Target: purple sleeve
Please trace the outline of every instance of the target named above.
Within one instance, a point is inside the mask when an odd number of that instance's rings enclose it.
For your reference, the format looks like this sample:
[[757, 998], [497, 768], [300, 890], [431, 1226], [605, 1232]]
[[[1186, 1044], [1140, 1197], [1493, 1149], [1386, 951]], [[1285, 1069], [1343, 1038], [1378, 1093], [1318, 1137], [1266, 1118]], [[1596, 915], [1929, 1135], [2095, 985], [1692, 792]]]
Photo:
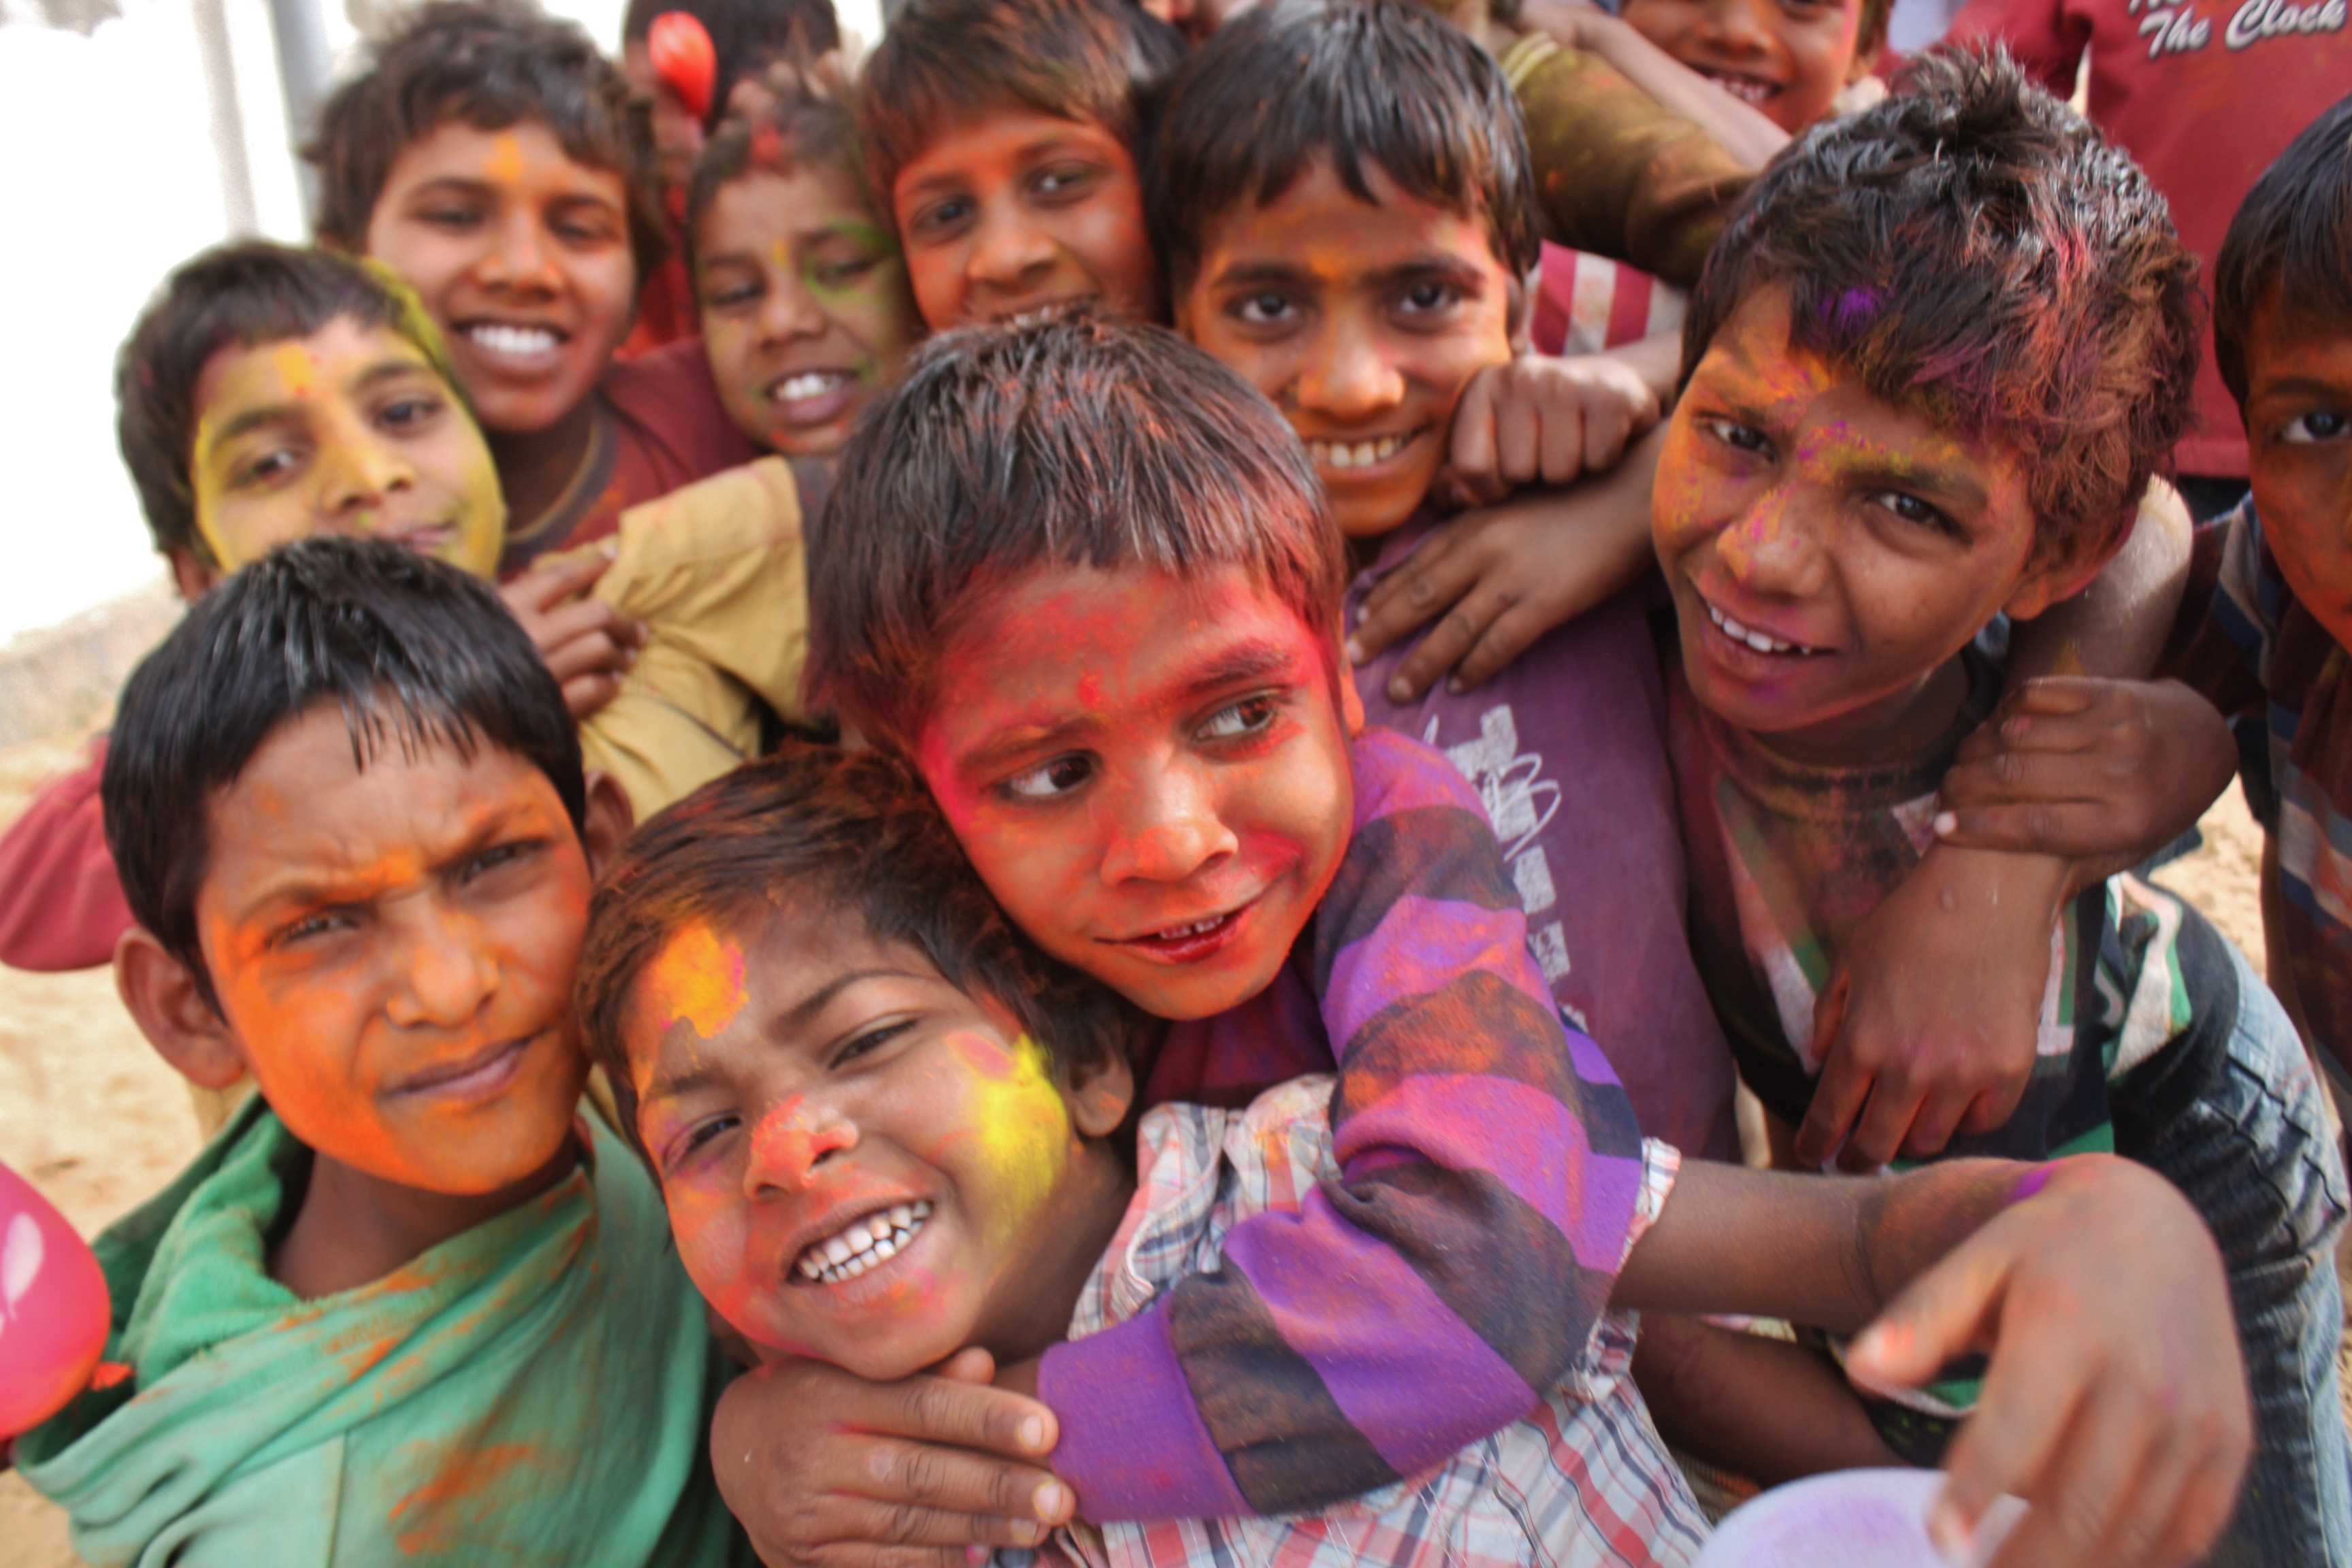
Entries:
[[1436, 753], [1387, 731], [1371, 731], [1356, 746], [1357, 818], [1349, 849], [1303, 952], [1341, 1069], [1330, 1116], [1342, 1179], [1311, 1192], [1299, 1212], [1252, 1215], [1228, 1235], [1221, 1270], [1187, 1278], [1148, 1314], [1047, 1353], [1040, 1392], [1063, 1420], [1055, 1468], [1072, 1481], [1090, 1519], [1152, 1519], [1297, 1511], [1356, 1496], [1432, 1465], [1523, 1415], [1574, 1363], [1607, 1301], [1642, 1184], [1641, 1142], [1630, 1105], [1592, 1043], [1567, 1030], [1527, 949], [1518, 898], [1470, 786]]

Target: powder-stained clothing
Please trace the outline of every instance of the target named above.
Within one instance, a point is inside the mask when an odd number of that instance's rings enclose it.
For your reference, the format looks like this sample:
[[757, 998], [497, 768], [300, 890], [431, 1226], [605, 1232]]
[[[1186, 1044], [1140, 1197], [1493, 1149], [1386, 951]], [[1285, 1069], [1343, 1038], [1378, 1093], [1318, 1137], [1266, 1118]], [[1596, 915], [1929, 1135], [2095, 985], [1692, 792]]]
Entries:
[[[1092, 1568], [1212, 1568], [1281, 1563], [1286, 1568], [1513, 1568], [1532, 1564], [1678, 1566], [1693, 1560], [1706, 1533], [1705, 1521], [1635, 1391], [1629, 1370], [1636, 1323], [1629, 1313], [1602, 1314], [1565, 1373], [1523, 1417], [1424, 1470], [1360, 1498], [1277, 1519], [1234, 1517], [1069, 1527], [1057, 1534], [1069, 1555]], [[1218, 1271], [1229, 1234], [1256, 1215], [1296, 1215], [1318, 1188], [1342, 1180], [1328, 1124], [1334, 1080], [1316, 1075], [1267, 1092], [1243, 1111], [1173, 1103], [1149, 1111], [1138, 1130], [1139, 1184], [1120, 1226], [1077, 1304], [1068, 1331], [1074, 1342], [1134, 1318], [1188, 1279]], [[1643, 1178], [1626, 1249], [1657, 1216], [1680, 1163], [1674, 1150], [1654, 1142], [1643, 1144]]]
[[628, 511], [620, 521], [616, 559], [591, 594], [646, 625], [648, 639], [612, 701], [581, 723], [583, 764], [611, 772], [627, 791], [639, 821], [761, 752], [764, 714], [800, 721], [807, 625], [803, 487], [815, 494], [815, 465], [772, 456], [717, 475]]
[[[1853, 931], [1913, 869], [1932, 842], [1937, 791], [1963, 739], [1990, 715], [2000, 694], [1997, 662], [1974, 648], [1964, 654], [1971, 690], [1946, 737], [1911, 759], [1885, 766], [1832, 770], [1791, 763], [1698, 704], [1671, 653], [1668, 696], [1673, 758], [1688, 838], [1692, 944], [1747, 1083], [1777, 1116], [1801, 1123], [1822, 1064], [1813, 1054], [1813, 1009]], [[1948, 1153], [2032, 1160], [2115, 1148], [2109, 1083], [2147, 1066], [2139, 1093], [2163, 1082], [2167, 1101], [2184, 1105], [2210, 1070], [2235, 1016], [2235, 988], [2225, 942], [2193, 908], [2131, 876], [2116, 876], [2072, 901], [2054, 928], [2033, 1073], [2014, 1116], [1992, 1133], [1955, 1136]]]
[[503, 580], [525, 570], [542, 553], [595, 542], [615, 532], [623, 511], [761, 456], [760, 447], [732, 422], [720, 398], [699, 336], [683, 339], [608, 366], [595, 385], [590, 447], [563, 494], [535, 519], [512, 519], [498, 574]]
[[[1570, 1023], [1594, 1038], [1631, 1098], [1642, 1131], [1706, 1158], [1737, 1159], [1733, 1061], [1691, 953], [1686, 917], [1687, 876], [1664, 742], [1664, 699], [1642, 588], [1631, 591], [1547, 633], [1486, 683], [1456, 695], [1442, 680], [1410, 706], [1389, 700], [1386, 685], [1420, 639], [1400, 644], [1354, 672], [1368, 720], [1436, 747], [1476, 788], [1528, 920], [1531, 952]], [[1349, 624], [1378, 581], [1402, 566], [1438, 519], [1426, 510], [1391, 534], [1347, 595]]]
[[1210, 1019], [1175, 1024], [1146, 1074], [1145, 1105], [1177, 1100], [1238, 1107], [1292, 1078], [1339, 1068], [1329, 1116], [1339, 1176], [1303, 1194], [1297, 1212], [1253, 1215], [1225, 1237], [1220, 1271], [1186, 1278], [1139, 1317], [1046, 1352], [1039, 1387], [1062, 1423], [1055, 1467], [1074, 1483], [1087, 1519], [1152, 1520], [1279, 1513], [1325, 1506], [1415, 1475], [1528, 1414], [1583, 1352], [1622, 1258], [1644, 1167], [1633, 1109], [1596, 1046], [1563, 1026], [1545, 978], [1528, 953], [1524, 910], [1475, 793], [1443, 756], [1402, 736], [1370, 729], [1351, 746], [1355, 804], [1350, 840], [1331, 888], [1276, 980], [1255, 997]]
[[693, 1568], [752, 1561], [708, 1470], [708, 1417], [730, 1371], [709, 1336], [703, 1308], [672, 1247], [662, 1205], [644, 1171], [612, 1135], [583, 1122], [581, 1164], [547, 1192], [449, 1240], [372, 1284], [319, 1300], [302, 1300], [268, 1275], [267, 1254], [307, 1183], [311, 1155], [258, 1100], [248, 1105], [173, 1186], [97, 1239], [115, 1314], [104, 1357], [129, 1369], [126, 1381], [82, 1397], [17, 1443], [17, 1466], [28, 1483], [69, 1512], [76, 1551], [97, 1568], [404, 1568], [424, 1561], [578, 1568]]
[[2326, 1051], [2337, 1073], [2352, 1079], [2352, 657], [2292, 593], [2265, 542], [2251, 497], [2238, 510], [2198, 531], [2180, 629], [2166, 669], [2199, 689], [2229, 715], [2263, 717], [2267, 732], [2272, 788], [2259, 804], [2269, 842], [2263, 868], [2266, 947], [2272, 976], [2305, 1034]]
[[[2086, 57], [2088, 117], [2133, 158], [2165, 199], [2182, 239], [2210, 272], [2229, 225], [2255, 180], [2312, 121], [2352, 89], [2352, 37], [2345, 0], [1972, 0], [1951, 25], [1954, 40], [1999, 39], [2042, 84], [2062, 99], [2072, 94]], [[2238, 405], [2220, 376], [2209, 325], [2195, 384], [2197, 424], [2174, 451], [2181, 475], [2244, 479], [2250, 470]]]
[[1505, 53], [1500, 63], [1522, 109], [1536, 179], [1538, 218], [1543, 237], [1563, 247], [1631, 263], [1678, 288], [1692, 286], [1734, 203], [1755, 177], [1696, 122], [1673, 113], [1595, 55], [1565, 47], [1537, 32], [1523, 38]]

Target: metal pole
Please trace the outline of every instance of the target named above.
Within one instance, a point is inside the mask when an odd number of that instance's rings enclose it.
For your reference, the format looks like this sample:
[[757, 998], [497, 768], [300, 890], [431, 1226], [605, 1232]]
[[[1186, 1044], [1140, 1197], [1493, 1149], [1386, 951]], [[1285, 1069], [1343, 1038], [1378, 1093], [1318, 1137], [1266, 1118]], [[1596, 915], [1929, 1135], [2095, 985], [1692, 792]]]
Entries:
[[210, 130], [220, 181], [226, 226], [229, 237], [241, 238], [259, 233], [257, 206], [244, 135], [244, 121], [236, 87], [224, 0], [194, 0], [194, 19], [209, 103]]
[[269, 0], [269, 9], [291, 150], [297, 154], [297, 173], [306, 220], [315, 219], [317, 198], [315, 172], [299, 161], [299, 150], [310, 133], [315, 111], [328, 92], [333, 66], [319, 0]]

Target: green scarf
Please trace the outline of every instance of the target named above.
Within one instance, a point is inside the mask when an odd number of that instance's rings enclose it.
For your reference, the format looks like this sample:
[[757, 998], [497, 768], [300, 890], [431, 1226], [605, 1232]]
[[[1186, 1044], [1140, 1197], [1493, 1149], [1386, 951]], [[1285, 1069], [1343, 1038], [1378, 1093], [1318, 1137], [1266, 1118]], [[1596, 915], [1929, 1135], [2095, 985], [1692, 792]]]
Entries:
[[677, 1261], [659, 1200], [639, 1165], [599, 1126], [578, 1168], [548, 1192], [437, 1247], [372, 1285], [317, 1300], [301, 1301], [267, 1275], [266, 1247], [311, 1157], [258, 1099], [242, 1110], [173, 1186], [103, 1234], [94, 1245], [116, 1308], [105, 1359], [133, 1369], [121, 1385], [89, 1394], [17, 1443], [17, 1464], [29, 1483], [69, 1511], [76, 1548], [91, 1564], [241, 1568], [408, 1568], [421, 1561], [621, 1568], [748, 1563], [751, 1555], [709, 1479], [706, 1438], [709, 1409], [729, 1373], [709, 1337], [701, 1302]]

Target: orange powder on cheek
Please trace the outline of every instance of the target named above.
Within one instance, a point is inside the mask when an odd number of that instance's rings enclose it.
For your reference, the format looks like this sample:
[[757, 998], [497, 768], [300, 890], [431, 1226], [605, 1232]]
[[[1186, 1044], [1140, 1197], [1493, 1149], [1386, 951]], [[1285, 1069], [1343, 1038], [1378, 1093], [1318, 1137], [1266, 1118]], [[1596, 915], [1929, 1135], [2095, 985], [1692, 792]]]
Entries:
[[739, 944], [718, 935], [707, 923], [697, 922], [681, 930], [648, 967], [642, 984], [655, 1016], [667, 1024], [684, 1020], [704, 1041], [714, 1039], [738, 1015], [748, 1001], [744, 985], [745, 958]]

